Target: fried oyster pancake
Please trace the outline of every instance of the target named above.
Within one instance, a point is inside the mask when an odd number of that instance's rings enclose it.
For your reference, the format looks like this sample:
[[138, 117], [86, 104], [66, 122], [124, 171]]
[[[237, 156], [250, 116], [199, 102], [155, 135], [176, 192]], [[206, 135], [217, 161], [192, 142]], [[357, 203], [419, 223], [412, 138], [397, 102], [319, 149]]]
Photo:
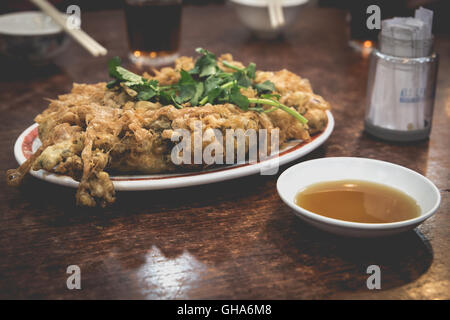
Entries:
[[[80, 182], [76, 196], [77, 204], [84, 206], [107, 206], [115, 201], [115, 191], [108, 172], [114, 171], [123, 172], [157, 173], [170, 172], [187, 168], [199, 170], [205, 167], [205, 163], [196, 165], [176, 164], [171, 160], [171, 151], [175, 143], [171, 137], [177, 129], [185, 129], [193, 134], [196, 121], [201, 121], [203, 133], [210, 129], [217, 129], [225, 135], [226, 129], [252, 129], [257, 130], [266, 129], [270, 136], [273, 129], [278, 129], [280, 144], [292, 139], [309, 140], [311, 135], [324, 130], [327, 124], [326, 111], [330, 106], [322, 97], [314, 94], [308, 81], [287, 70], [283, 70], [276, 72], [255, 71], [254, 83], [258, 84], [270, 80], [274, 85], [273, 94], [279, 95], [279, 101], [305, 117], [309, 122], [302, 123], [288, 113], [278, 109], [267, 113], [245, 110], [232, 103], [213, 104], [207, 103], [201, 106], [192, 107], [189, 102], [183, 104], [181, 108], [156, 102], [137, 100], [135, 91], [123, 85], [118, 89], [112, 90], [107, 88], [106, 83], [88, 84], [74, 84], [71, 92], [50, 101], [49, 107], [36, 117], [42, 147], [29, 159], [17, 169], [7, 171], [7, 182], [12, 185], [18, 185], [27, 171], [43, 169], [47, 171], [69, 176]], [[154, 71], [153, 75], [143, 74], [146, 79], [158, 81], [159, 85], [169, 86], [177, 83], [180, 79], [180, 70], [189, 70], [194, 68], [194, 60], [189, 57], [180, 57], [173, 68], [169, 67]], [[233, 72], [228, 66], [243, 67], [242, 63], [234, 60], [229, 53], [218, 58], [218, 67], [226, 72]], [[257, 97], [257, 92], [251, 87], [240, 89], [241, 94], [249, 98]], [[204, 140], [202, 148], [212, 141]]]

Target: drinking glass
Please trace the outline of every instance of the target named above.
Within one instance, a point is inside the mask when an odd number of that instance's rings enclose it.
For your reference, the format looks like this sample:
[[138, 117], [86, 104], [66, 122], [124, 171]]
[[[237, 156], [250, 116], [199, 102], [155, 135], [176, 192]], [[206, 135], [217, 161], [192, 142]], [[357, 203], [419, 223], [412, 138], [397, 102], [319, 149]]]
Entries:
[[129, 57], [135, 64], [142, 65], [157, 66], [172, 63], [178, 57], [178, 53], [180, 38], [180, 28], [182, 8], [182, 0], [125, 0], [125, 12], [130, 52]]

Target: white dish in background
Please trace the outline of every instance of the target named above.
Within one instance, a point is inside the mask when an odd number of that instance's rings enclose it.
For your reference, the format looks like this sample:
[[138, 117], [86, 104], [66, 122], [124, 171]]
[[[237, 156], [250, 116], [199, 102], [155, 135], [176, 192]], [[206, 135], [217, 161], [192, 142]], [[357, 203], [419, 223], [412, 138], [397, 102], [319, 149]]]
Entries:
[[[129, 191], [138, 190], [151, 190], [175, 188], [212, 183], [241, 177], [258, 173], [265, 168], [269, 161], [273, 161], [271, 159], [252, 164], [247, 163], [227, 166], [202, 171], [166, 174], [136, 175], [110, 176], [116, 190], [125, 190]], [[312, 137], [312, 141], [305, 143], [299, 141], [287, 148], [280, 150], [278, 160], [280, 166], [297, 159], [311, 152], [322, 144], [327, 140], [334, 128], [334, 120], [330, 111], [326, 111], [328, 118], [328, 123], [327, 128], [323, 132]], [[25, 130], [16, 141], [14, 148], [15, 157], [19, 164], [25, 162], [39, 147], [41, 143], [38, 137], [37, 130], [38, 125], [34, 124]], [[79, 183], [70, 177], [47, 172], [43, 170], [35, 171], [31, 170], [30, 174], [40, 179], [57, 184], [76, 188]]]
[[55, 34], [63, 31], [61, 27], [54, 22], [50, 17], [39, 11], [28, 11], [26, 12], [19, 12], [0, 15], [0, 33], [3, 34], [19, 36], [48, 35]]
[[[292, 208], [297, 216], [308, 223], [320, 229], [339, 235], [359, 237], [374, 237], [391, 235], [415, 228], [435, 213], [439, 206], [441, 197], [438, 188], [427, 178], [414, 171], [398, 165], [383, 161], [363, 158], [341, 157], [332, 157], [306, 161], [290, 167], [281, 174], [277, 182], [277, 189], [281, 198], [288, 206]], [[402, 191], [414, 199], [422, 210], [419, 217], [399, 222], [385, 223], [364, 223], [352, 222], [330, 218], [311, 212], [298, 206], [295, 202], [295, 197], [302, 188], [319, 182], [346, 180], [362, 180], [382, 184]]]
[[25, 61], [37, 64], [47, 63], [52, 58], [63, 52], [69, 42], [69, 38], [62, 28], [55, 23], [50, 17], [39, 11], [28, 11], [24, 12], [19, 12], [0, 15], [0, 53], [14, 60]]
[[274, 38], [280, 34], [294, 22], [302, 6], [306, 4], [309, 0], [282, 0], [283, 4], [283, 11], [285, 19], [285, 25], [274, 29], [271, 26], [268, 10], [267, 0], [230, 0], [239, 18], [244, 25], [257, 36], [264, 39], [269, 39]]

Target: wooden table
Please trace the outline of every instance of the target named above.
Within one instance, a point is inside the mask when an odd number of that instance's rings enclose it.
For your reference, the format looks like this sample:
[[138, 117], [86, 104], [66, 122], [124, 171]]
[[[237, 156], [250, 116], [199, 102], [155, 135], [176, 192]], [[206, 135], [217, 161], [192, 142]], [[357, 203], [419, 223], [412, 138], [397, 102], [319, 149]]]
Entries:
[[[437, 214], [415, 230], [387, 239], [362, 240], [341, 238], [317, 230], [299, 220], [280, 199], [275, 188], [277, 176], [254, 176], [216, 184], [177, 190], [119, 193], [115, 206], [102, 210], [75, 207], [74, 189], [57, 186], [29, 177], [18, 190], [0, 183], [0, 298], [76, 299], [80, 298], [219, 299], [312, 299], [334, 298], [405, 299], [450, 299], [449, 235], [450, 183], [450, 37], [436, 36], [436, 47], [441, 56], [433, 128], [430, 140], [407, 144], [388, 143], [372, 138], [362, 131], [368, 60], [348, 47], [344, 12], [333, 9], [306, 8], [285, 39], [268, 42], [252, 39], [228, 6], [184, 7], [181, 54], [192, 55], [195, 48], [201, 46], [218, 53], [229, 52], [244, 63], [255, 62], [259, 68], [267, 70], [289, 69], [310, 80], [315, 91], [331, 102], [336, 122], [335, 130], [326, 144], [304, 159], [337, 156], [355, 156], [386, 160], [416, 170], [431, 179], [441, 191], [442, 203]], [[1, 124], [0, 139], [1, 148], [0, 163], [2, 172], [17, 165], [12, 152], [15, 139], [48, 104], [43, 98], [52, 98], [71, 89], [72, 82], [94, 82], [107, 80], [106, 58], [93, 58], [73, 42], [67, 52], [56, 59], [54, 65], [38, 70], [2, 64], [0, 95]], [[127, 46], [123, 15], [120, 11], [86, 13], [83, 17], [83, 27], [109, 49], [110, 55], [126, 56]], [[366, 268], [373, 263], [381, 267], [382, 290], [368, 290]], [[81, 290], [68, 290], [66, 267], [77, 264], [81, 269]]]

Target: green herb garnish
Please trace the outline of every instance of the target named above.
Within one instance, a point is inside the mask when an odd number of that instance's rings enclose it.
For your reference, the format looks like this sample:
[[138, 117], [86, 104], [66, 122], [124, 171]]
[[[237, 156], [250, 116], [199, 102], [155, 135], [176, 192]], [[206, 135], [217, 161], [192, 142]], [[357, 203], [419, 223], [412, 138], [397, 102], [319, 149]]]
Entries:
[[[244, 68], [237, 67], [226, 61], [222, 61], [223, 65], [234, 72], [226, 72], [218, 67], [216, 56], [207, 50], [199, 48], [195, 50], [201, 56], [196, 60], [194, 68], [188, 71], [180, 70], [180, 79], [176, 84], [167, 86], [160, 86], [156, 80], [149, 80], [134, 73], [120, 66], [121, 62], [117, 56], [108, 62], [109, 75], [114, 79], [106, 85], [110, 89], [121, 86], [125, 86], [137, 92], [136, 99], [154, 102], [158, 101], [165, 105], [171, 104], [177, 108], [183, 108], [183, 104], [188, 103], [193, 107], [203, 105], [207, 103], [216, 104], [231, 103], [246, 111], [263, 112], [267, 113], [279, 109], [288, 113], [303, 123], [307, 123], [307, 119], [294, 109], [284, 105], [279, 102], [280, 95], [274, 94], [275, 86], [270, 80], [262, 83], [254, 83], [256, 66], [253, 62]], [[248, 98], [241, 93], [240, 88], [254, 88], [258, 94], [258, 98]], [[266, 109], [262, 106], [272, 106], [272, 109]]]

